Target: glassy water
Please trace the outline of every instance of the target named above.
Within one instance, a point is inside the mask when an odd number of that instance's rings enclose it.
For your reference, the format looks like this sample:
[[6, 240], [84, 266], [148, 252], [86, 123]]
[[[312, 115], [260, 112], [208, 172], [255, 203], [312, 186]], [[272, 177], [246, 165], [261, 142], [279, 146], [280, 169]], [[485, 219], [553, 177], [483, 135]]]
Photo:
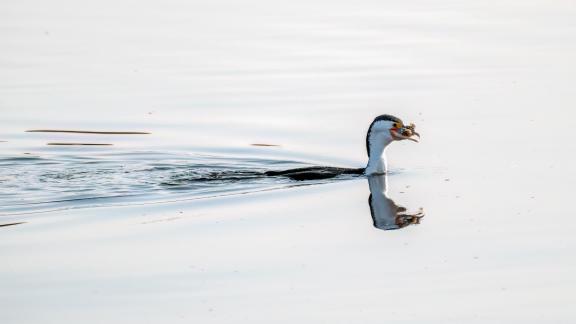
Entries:
[[[7, 0], [0, 2], [0, 224], [20, 224], [0, 227], [0, 255], [4, 263], [0, 270], [1, 323], [123, 322], [216, 323], [379, 323], [383, 320], [416, 323], [573, 323], [574, 219], [570, 204], [576, 179], [573, 169], [576, 148], [571, 130], [576, 128], [573, 91], [576, 49], [576, 6], [570, 1], [327, 1], [135, 1]], [[302, 182], [283, 177], [261, 177], [262, 172], [314, 165], [360, 168], [366, 164], [365, 133], [373, 117], [386, 112], [418, 125], [422, 143], [394, 143], [387, 152], [393, 173], [386, 178], [348, 177]], [[109, 132], [105, 134], [26, 132], [30, 130], [68, 130]], [[148, 134], [111, 134], [128, 131]]]

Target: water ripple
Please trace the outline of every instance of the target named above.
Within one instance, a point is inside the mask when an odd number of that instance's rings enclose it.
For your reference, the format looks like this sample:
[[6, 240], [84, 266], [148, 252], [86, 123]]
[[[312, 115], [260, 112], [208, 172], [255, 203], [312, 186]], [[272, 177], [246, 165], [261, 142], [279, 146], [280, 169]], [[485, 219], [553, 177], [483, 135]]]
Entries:
[[[271, 170], [282, 170], [310, 166], [310, 164], [292, 160], [198, 154], [180, 154], [161, 152], [127, 152], [115, 153], [93, 154], [89, 156], [61, 155], [31, 156], [8, 156], [0, 157], [0, 215], [18, 214], [62, 209], [94, 207], [120, 204], [145, 203], [199, 198], [282, 188], [298, 185], [307, 185], [325, 182], [331, 180], [320, 179], [303, 183], [284, 177], [272, 177], [265, 173]], [[339, 179], [351, 177], [344, 175]]]

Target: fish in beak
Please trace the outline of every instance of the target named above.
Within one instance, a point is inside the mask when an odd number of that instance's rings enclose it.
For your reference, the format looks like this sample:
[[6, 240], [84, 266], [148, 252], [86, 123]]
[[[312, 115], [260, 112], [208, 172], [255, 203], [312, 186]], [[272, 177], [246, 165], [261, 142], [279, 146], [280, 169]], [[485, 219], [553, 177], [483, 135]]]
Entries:
[[[420, 136], [415, 130], [415, 124], [411, 123], [411, 124], [407, 126], [403, 126], [402, 128], [391, 128], [390, 132], [392, 136], [395, 140], [410, 140], [415, 142], [419, 142]], [[418, 139], [415, 138], [417, 135]]]

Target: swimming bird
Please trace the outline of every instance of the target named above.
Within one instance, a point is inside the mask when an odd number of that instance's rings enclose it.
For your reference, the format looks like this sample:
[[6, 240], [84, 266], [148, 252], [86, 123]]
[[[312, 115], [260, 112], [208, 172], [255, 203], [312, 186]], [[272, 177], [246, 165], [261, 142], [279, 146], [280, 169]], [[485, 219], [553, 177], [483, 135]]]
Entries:
[[299, 168], [295, 169], [279, 171], [268, 171], [264, 174], [268, 176], [281, 176], [288, 177], [295, 180], [313, 180], [330, 178], [345, 174], [358, 175], [372, 175], [385, 174], [387, 171], [387, 166], [385, 153], [388, 145], [395, 141], [408, 140], [418, 142], [420, 136], [415, 130], [415, 124], [405, 125], [400, 118], [391, 115], [385, 114], [376, 117], [370, 125], [367, 132], [366, 139], [366, 146], [369, 159], [366, 168], [346, 168], [319, 166]]

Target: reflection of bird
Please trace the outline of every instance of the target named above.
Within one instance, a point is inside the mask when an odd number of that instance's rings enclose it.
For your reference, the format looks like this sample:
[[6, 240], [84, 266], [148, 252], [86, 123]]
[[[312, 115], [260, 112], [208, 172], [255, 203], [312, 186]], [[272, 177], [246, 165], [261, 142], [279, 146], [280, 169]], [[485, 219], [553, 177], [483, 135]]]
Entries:
[[367, 167], [356, 169], [318, 166], [314, 167], [309, 167], [280, 171], [269, 171], [265, 174], [271, 176], [281, 176], [288, 177], [295, 180], [311, 180], [331, 178], [336, 176], [350, 174], [364, 175], [385, 174], [387, 169], [386, 164], [385, 151], [388, 145], [394, 141], [407, 140], [418, 142], [415, 136], [421, 137], [415, 130], [415, 125], [411, 124], [407, 126], [398, 118], [390, 115], [382, 115], [375, 118], [368, 130], [366, 138], [366, 143], [369, 159]]
[[406, 208], [399, 206], [391, 199], [386, 194], [386, 175], [370, 175], [368, 179], [370, 191], [370, 195], [368, 201], [374, 226], [379, 229], [386, 230], [391, 230], [398, 229], [415, 224], [419, 224], [421, 219], [424, 215], [422, 208], [416, 213], [411, 214], [407, 212]]

